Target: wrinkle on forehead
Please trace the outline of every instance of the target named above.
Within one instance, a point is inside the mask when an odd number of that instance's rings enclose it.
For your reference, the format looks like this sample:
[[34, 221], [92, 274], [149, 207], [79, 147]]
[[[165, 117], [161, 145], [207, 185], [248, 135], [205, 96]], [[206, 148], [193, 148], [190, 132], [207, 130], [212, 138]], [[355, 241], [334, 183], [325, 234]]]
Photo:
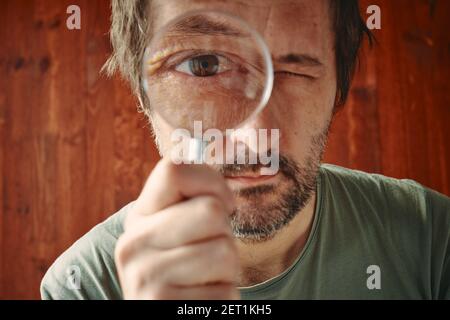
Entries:
[[288, 8], [291, 13], [295, 14], [298, 18], [302, 18], [301, 12], [309, 7], [313, 7], [318, 5], [322, 6], [324, 2], [328, 4], [328, 0], [244, 0], [151, 0], [151, 8], [153, 12], [157, 11], [153, 18], [159, 22], [154, 26], [161, 27], [160, 23], [164, 24], [170, 20], [183, 13], [188, 11], [200, 9], [215, 9], [227, 11], [234, 14], [244, 16], [257, 16], [262, 21], [267, 21], [268, 16], [273, 9]]
[[215, 9], [225, 11], [241, 17], [251, 25], [263, 36], [271, 51], [275, 55], [283, 55], [291, 53], [303, 53], [315, 56], [320, 56], [325, 62], [331, 59], [334, 51], [334, 39], [328, 0], [226, 0], [152, 0], [152, 14], [156, 21], [154, 26], [158, 28], [180, 15], [192, 10], [205, 9]]

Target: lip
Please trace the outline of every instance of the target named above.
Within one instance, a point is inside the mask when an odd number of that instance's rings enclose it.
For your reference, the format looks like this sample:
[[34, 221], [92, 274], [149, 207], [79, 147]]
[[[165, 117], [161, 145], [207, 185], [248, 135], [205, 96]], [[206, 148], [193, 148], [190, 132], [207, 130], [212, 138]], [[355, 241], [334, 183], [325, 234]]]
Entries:
[[263, 182], [266, 183], [275, 179], [278, 177], [278, 173], [274, 175], [253, 175], [231, 176], [225, 176], [225, 178], [230, 184], [245, 185], [245, 186], [262, 184]]

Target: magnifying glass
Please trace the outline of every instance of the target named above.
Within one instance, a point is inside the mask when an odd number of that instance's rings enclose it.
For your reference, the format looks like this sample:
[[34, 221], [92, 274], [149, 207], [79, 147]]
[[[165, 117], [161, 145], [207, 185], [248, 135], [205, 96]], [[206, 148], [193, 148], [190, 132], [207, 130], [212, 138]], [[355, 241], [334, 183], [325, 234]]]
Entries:
[[[256, 116], [266, 106], [271, 94], [273, 83], [273, 67], [269, 51], [261, 36], [244, 20], [228, 13], [212, 10], [200, 10], [190, 12], [174, 19], [153, 35], [145, 50], [142, 69], [143, 85], [152, 111], [158, 113], [171, 127], [192, 133], [196, 123], [201, 123], [202, 130], [213, 128], [225, 133], [230, 129], [239, 128]], [[207, 142], [200, 138], [190, 138], [190, 160], [202, 163]]]

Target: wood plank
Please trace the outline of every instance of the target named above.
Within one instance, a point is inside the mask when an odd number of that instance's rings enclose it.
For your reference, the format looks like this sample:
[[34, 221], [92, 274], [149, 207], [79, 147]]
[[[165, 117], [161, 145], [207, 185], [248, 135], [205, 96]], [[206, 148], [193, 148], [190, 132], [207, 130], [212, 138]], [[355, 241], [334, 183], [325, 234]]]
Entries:
[[[39, 0], [0, 0], [0, 19], [7, 28], [0, 28], [2, 47], [0, 54], [0, 172], [0, 298], [39, 298], [39, 283], [44, 273], [57, 256], [90, 228], [137, 197], [146, 178], [159, 158], [143, 115], [136, 112], [136, 102], [125, 83], [118, 78], [106, 79], [98, 74], [110, 50], [107, 33], [109, 26], [109, 2], [102, 0], [53, 1]], [[411, 178], [450, 196], [450, 87], [449, 19], [450, 1], [362, 0], [363, 9], [370, 4], [378, 4], [382, 10], [382, 29], [375, 32], [380, 44], [370, 51], [365, 48], [361, 68], [356, 76], [347, 106], [336, 116], [324, 160], [344, 166], [401, 178]], [[66, 9], [69, 4], [78, 4], [82, 11], [82, 30], [70, 31], [65, 27]]]

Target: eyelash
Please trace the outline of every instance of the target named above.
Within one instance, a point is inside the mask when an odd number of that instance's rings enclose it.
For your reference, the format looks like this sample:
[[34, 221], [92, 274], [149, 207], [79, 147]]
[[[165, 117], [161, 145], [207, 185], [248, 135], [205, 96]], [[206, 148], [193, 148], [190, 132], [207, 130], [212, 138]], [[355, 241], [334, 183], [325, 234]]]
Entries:
[[181, 56], [183, 57], [173, 58], [174, 54], [167, 58], [164, 64], [165, 65], [167, 69], [175, 70], [180, 64], [200, 56], [205, 55], [212, 54], [216, 55], [229, 62], [233, 63], [233, 61], [229, 58], [221, 54], [216, 52], [198, 51], [193, 51], [188, 54]]
[[[166, 68], [174, 70], [182, 63], [189, 60], [201, 55], [210, 54], [214, 54], [220, 56], [230, 62], [235, 63], [231, 59], [227, 57], [216, 52], [212, 52], [199, 51], [195, 50], [187, 54], [186, 53], [183, 57], [173, 58], [174, 54], [166, 58], [164, 64]], [[282, 74], [289, 77], [298, 77], [313, 81], [317, 78], [306, 74], [295, 73], [287, 71], [276, 71], [275, 74]]]
[[287, 71], [276, 71], [275, 74], [282, 74], [291, 77], [298, 77], [305, 78], [309, 80], [316, 80], [316, 78], [312, 76], [304, 74], [295, 73]]

